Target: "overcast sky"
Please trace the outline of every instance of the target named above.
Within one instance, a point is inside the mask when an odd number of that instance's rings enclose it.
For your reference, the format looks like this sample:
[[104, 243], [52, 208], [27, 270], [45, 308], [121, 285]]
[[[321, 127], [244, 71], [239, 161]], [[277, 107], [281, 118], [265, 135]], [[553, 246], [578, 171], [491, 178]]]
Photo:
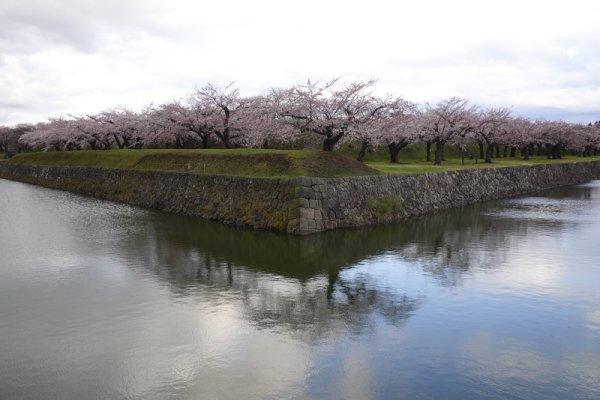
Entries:
[[514, 114], [586, 122], [600, 119], [600, 2], [595, 0], [543, 1], [395, 1], [371, 0], [358, 2], [332, 0], [272, 1], [264, 0], [211, 2], [187, 0], [0, 0], [0, 124], [41, 121], [50, 116], [90, 113], [118, 105], [136, 109], [151, 102], [159, 103], [180, 97], [208, 82], [220, 84], [236, 81], [244, 94], [260, 94], [270, 87], [341, 77], [344, 82], [378, 78], [377, 91], [402, 94], [406, 99], [420, 103], [459, 95], [481, 105], [513, 107]]

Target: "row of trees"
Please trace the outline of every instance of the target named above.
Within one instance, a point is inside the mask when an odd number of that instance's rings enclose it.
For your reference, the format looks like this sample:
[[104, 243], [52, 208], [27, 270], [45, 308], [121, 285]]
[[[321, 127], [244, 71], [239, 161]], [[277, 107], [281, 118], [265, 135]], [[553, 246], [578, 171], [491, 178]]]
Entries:
[[[568, 150], [582, 156], [595, 155], [600, 147], [600, 122], [587, 125], [555, 121], [536, 121], [513, 116], [508, 108], [485, 108], [471, 104], [465, 99], [454, 97], [432, 104], [417, 105], [398, 96], [375, 96], [372, 91], [375, 81], [361, 82], [339, 87], [337, 79], [323, 84], [312, 82], [287, 88], [269, 90], [265, 95], [245, 97], [232, 84], [222, 87], [209, 84], [180, 100], [158, 105], [151, 105], [138, 112], [123, 108], [108, 109], [97, 114], [57, 118], [35, 125], [21, 125], [12, 128], [0, 127], [0, 152], [9, 153], [24, 149], [51, 151], [90, 149], [133, 148], [207, 148], [211, 146], [230, 147], [276, 147], [299, 146], [311, 137], [320, 137], [323, 151], [333, 151], [339, 143], [350, 142], [359, 144], [358, 159], [362, 162], [369, 147], [388, 147], [391, 162], [399, 162], [399, 151], [412, 143], [425, 143], [427, 159], [439, 165], [443, 161], [445, 148], [449, 145], [457, 146], [463, 156], [479, 157], [490, 163], [501, 146], [514, 157], [517, 150], [527, 159], [533, 152], [546, 154], [550, 158], [559, 158]], [[478, 148], [478, 154], [472, 155], [472, 148]]]

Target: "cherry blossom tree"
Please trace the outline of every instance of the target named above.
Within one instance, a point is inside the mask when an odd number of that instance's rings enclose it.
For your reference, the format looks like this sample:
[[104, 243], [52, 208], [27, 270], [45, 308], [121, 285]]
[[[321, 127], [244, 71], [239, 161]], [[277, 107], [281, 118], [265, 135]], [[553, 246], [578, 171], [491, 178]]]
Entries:
[[568, 144], [568, 140], [571, 133], [571, 125], [563, 121], [540, 121], [538, 124], [538, 140], [546, 146], [546, 155], [548, 159], [558, 159], [562, 158], [563, 151], [564, 151]]
[[122, 149], [131, 148], [141, 148], [144, 143], [144, 133], [142, 129], [143, 124], [140, 123], [140, 115], [133, 111], [124, 107], [118, 107], [105, 110], [98, 114], [90, 117], [102, 127], [104, 134], [110, 136], [114, 141], [118, 148]]
[[510, 132], [505, 137], [505, 143], [513, 147], [521, 149], [521, 155], [524, 160], [528, 160], [531, 154], [531, 149], [534, 138], [535, 132], [537, 128], [535, 123], [526, 118], [518, 117], [509, 121], [507, 132]]
[[285, 92], [285, 98], [281, 103], [280, 115], [283, 120], [293, 125], [302, 133], [312, 133], [323, 137], [322, 147], [324, 151], [332, 151], [337, 143], [348, 134], [351, 129], [357, 130], [361, 129], [361, 125], [368, 123], [382, 114], [390, 101], [374, 101], [374, 97], [370, 95], [369, 90], [376, 81], [353, 83], [340, 90], [334, 90], [338, 78], [324, 84], [309, 81], [303, 85], [297, 85]]
[[391, 163], [399, 163], [399, 152], [410, 144], [417, 142], [420, 138], [419, 111], [416, 104], [401, 100], [395, 103], [392, 111], [388, 117], [377, 120], [373, 125], [373, 129], [375, 132], [376, 143], [387, 147], [389, 154]]
[[109, 150], [115, 144], [120, 148], [142, 148], [147, 140], [147, 123], [144, 119], [144, 115], [125, 109], [114, 109], [105, 111], [97, 115], [51, 118], [46, 122], [37, 124], [32, 130], [21, 137], [20, 142], [35, 149], [46, 151], [52, 150], [57, 151], [90, 149], [95, 150]]
[[280, 104], [281, 108], [280, 113], [282, 119], [298, 129], [300, 133], [313, 133], [323, 137], [323, 150], [332, 151], [336, 143], [344, 137], [348, 129], [348, 125], [343, 116], [343, 111], [339, 102], [332, 98], [332, 90], [338, 79], [335, 79], [322, 85], [317, 82], [308, 81], [303, 85], [297, 85], [286, 91]]
[[13, 127], [4, 126], [0, 126], [0, 153], [4, 153], [5, 157], [9, 158], [18, 152], [22, 150], [23, 145], [20, 145], [19, 140], [21, 136], [30, 131], [33, 130], [34, 126], [30, 124], [19, 124]]
[[243, 133], [239, 139], [239, 143], [247, 147], [262, 148], [269, 148], [273, 146], [282, 146], [289, 145], [298, 139], [298, 132], [294, 127], [289, 124], [284, 123], [281, 119], [279, 111], [280, 110], [281, 92], [273, 90], [267, 96], [255, 96], [246, 99], [246, 107], [238, 114], [238, 121], [242, 129]]
[[498, 146], [508, 126], [511, 111], [506, 108], [487, 108], [489, 109], [481, 110], [475, 114], [474, 124], [472, 127], [472, 131], [478, 139], [487, 145], [485, 153], [485, 163], [492, 163], [493, 150], [495, 146]]
[[233, 82], [224, 87], [209, 84], [195, 91], [191, 98], [192, 103], [204, 110], [210, 118], [207, 117], [206, 121], [211, 123], [213, 132], [222, 141], [224, 148], [230, 148], [234, 146], [236, 141], [242, 137], [243, 128], [240, 123], [240, 114], [246, 106], [247, 100], [240, 95], [239, 89], [234, 87]]
[[188, 137], [194, 138], [200, 142], [200, 147], [205, 149], [209, 147], [211, 140], [214, 135], [216, 127], [218, 123], [217, 116], [215, 109], [198, 100], [193, 95], [187, 97], [184, 104], [176, 101], [163, 105], [162, 110], [165, 116], [171, 123], [176, 125], [172, 128], [181, 127], [192, 135]]
[[588, 157], [592, 156], [600, 144], [600, 135], [598, 134], [600, 130], [592, 125], [572, 124], [573, 133], [570, 139], [569, 147], [579, 156], [584, 157]]
[[[71, 134], [74, 147], [81, 149], [102, 150], [108, 150], [112, 148], [113, 142], [112, 138], [106, 131], [100, 122], [89, 116], [76, 116], [67, 121], [68, 128], [74, 130]], [[65, 132], [65, 134], [69, 134], [69, 132]]]
[[427, 103], [422, 108], [401, 98], [390, 95], [381, 98], [373, 94], [375, 80], [353, 83], [340, 87], [338, 78], [325, 83], [311, 82], [282, 89], [272, 89], [265, 95], [243, 97], [233, 83], [223, 86], [208, 84], [184, 98], [157, 106], [151, 105], [139, 111], [118, 107], [105, 110], [97, 114], [54, 118], [34, 126], [0, 127], [0, 151], [9, 155], [23, 147], [39, 150], [105, 150], [117, 147], [122, 149], [147, 148], [206, 148], [220, 141], [225, 149], [237, 146], [265, 148], [298, 146], [309, 137], [320, 137], [324, 151], [333, 151], [341, 140], [361, 145], [357, 159], [362, 162], [369, 146], [388, 147], [391, 162], [399, 163], [399, 152], [411, 143], [425, 142], [429, 162], [431, 146], [435, 145], [435, 165], [442, 165], [445, 145], [459, 145], [463, 161], [469, 145], [476, 144], [486, 163], [491, 163], [493, 156], [500, 157], [500, 146], [504, 146], [505, 158], [510, 148], [512, 158], [519, 147], [524, 160], [534, 153], [560, 159], [566, 151], [583, 156], [596, 155], [600, 146], [600, 120], [587, 126], [559, 121], [531, 121], [524, 118], [512, 118], [507, 108], [483, 109], [470, 105], [468, 100], [456, 97], [443, 100], [434, 105]]
[[59, 118], [51, 118], [46, 122], [36, 124], [33, 130], [21, 136], [20, 142], [34, 149], [39, 150], [48, 151], [52, 150], [57, 151], [81, 149], [80, 142], [81, 132], [75, 128], [72, 122], [60, 116]]
[[6, 153], [6, 152], [8, 148], [9, 139], [11, 136], [11, 131], [9, 127], [5, 126], [0, 126], [0, 153]]
[[475, 112], [476, 108], [468, 105], [468, 100], [457, 97], [453, 97], [448, 99], [440, 101], [434, 106], [426, 103], [426, 110], [421, 116], [421, 124], [425, 140], [436, 144], [434, 165], [441, 165], [443, 160], [444, 146], [457, 135], [463, 134], [472, 128], [470, 115]]
[[357, 141], [361, 144], [357, 160], [363, 163], [368, 147], [376, 145], [380, 145], [383, 138], [381, 134], [382, 130], [390, 128], [390, 122], [392, 118], [397, 117], [406, 109], [409, 103], [401, 98], [393, 98], [389, 95], [383, 98], [374, 96], [365, 92], [363, 94], [354, 98], [352, 102], [348, 102], [348, 104], [344, 111], [349, 124], [347, 139], [353, 141]]

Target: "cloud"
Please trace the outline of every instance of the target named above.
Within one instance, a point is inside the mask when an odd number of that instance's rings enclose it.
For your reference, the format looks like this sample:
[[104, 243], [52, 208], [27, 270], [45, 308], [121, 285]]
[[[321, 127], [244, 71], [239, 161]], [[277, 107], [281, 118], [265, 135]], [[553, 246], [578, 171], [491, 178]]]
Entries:
[[4, 0], [0, 7], [0, 124], [39, 120], [51, 115], [92, 112], [124, 103], [136, 108], [151, 102], [161, 102], [176, 98], [209, 81], [223, 84], [235, 79], [246, 94], [255, 94], [273, 86], [286, 86], [309, 78], [325, 80], [340, 76], [349, 81], [377, 78], [379, 91], [401, 93], [414, 102], [435, 101], [456, 94], [486, 105], [512, 106], [523, 112], [542, 110], [551, 117], [587, 121], [589, 116], [600, 115], [600, 106], [596, 105], [600, 92], [600, 56], [597, 52], [600, 30], [594, 17], [600, 9], [594, 1], [575, 0], [566, 5], [561, 2], [526, 2], [508, 1], [494, 6], [466, 0], [453, 2], [430, 1], [392, 4], [382, 0], [367, 3], [311, 0], [291, 6], [272, 1], [213, 3], [182, 0], [164, 1], [33, 0], [27, 2]]
[[136, 36], [141, 31], [150, 31], [158, 26], [157, 16], [162, 12], [159, 1], [143, 1], [136, 0], [124, 2], [91, 0], [69, 0], [65, 1], [55, 0], [30, 0], [25, 5], [22, 1], [6, 0], [0, 6], [0, 14], [3, 22], [0, 29], [0, 36], [9, 43], [8, 47], [17, 52], [37, 52], [43, 46], [70, 46], [80, 51], [90, 51], [97, 50], [108, 32], [114, 32], [126, 38], [130, 36]]

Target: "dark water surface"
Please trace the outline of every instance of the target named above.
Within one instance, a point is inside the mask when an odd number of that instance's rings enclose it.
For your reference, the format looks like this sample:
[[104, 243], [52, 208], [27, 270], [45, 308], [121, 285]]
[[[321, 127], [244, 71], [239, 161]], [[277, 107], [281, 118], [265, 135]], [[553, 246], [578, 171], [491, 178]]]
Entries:
[[301, 238], [243, 230], [13, 182], [0, 179], [0, 398], [5, 399], [478, 399], [600, 399], [600, 181], [520, 198], [493, 202], [381, 227], [342, 231]]

